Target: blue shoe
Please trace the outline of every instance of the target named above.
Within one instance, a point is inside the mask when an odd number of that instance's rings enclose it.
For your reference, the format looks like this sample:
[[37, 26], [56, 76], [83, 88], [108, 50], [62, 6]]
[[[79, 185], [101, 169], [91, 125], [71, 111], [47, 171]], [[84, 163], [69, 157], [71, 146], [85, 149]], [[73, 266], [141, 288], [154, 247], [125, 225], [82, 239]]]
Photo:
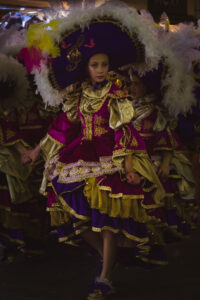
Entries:
[[87, 300], [104, 300], [106, 297], [107, 296], [112, 294], [116, 292], [115, 291], [113, 287], [111, 282], [107, 279], [101, 279], [97, 278], [94, 283], [90, 288], [90, 291]]

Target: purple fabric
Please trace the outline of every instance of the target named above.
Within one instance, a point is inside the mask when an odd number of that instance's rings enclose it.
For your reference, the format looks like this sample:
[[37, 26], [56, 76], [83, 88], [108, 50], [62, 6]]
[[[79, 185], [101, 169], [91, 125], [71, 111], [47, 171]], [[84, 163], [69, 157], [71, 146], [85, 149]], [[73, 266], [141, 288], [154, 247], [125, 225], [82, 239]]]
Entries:
[[96, 180], [99, 181], [99, 186], [105, 186], [110, 188], [112, 194], [119, 194], [121, 193], [125, 195], [133, 195], [133, 197], [139, 195], [137, 196], [141, 195], [140, 199], [142, 199], [144, 194], [142, 188], [141, 184], [137, 185], [129, 184], [126, 180], [122, 181], [119, 173], [114, 173], [116, 174], [108, 175], [105, 177], [100, 177]]
[[58, 180], [58, 177], [55, 177], [57, 178], [53, 179], [52, 183], [56, 191], [56, 192], [58, 195], [67, 193], [71, 192], [76, 189], [81, 188], [85, 183], [84, 181], [80, 182], [76, 182], [65, 184], [67, 183], [60, 183], [56, 180]]
[[53, 179], [53, 185], [55, 190], [57, 194], [62, 194], [62, 196], [66, 203], [78, 214], [84, 216], [90, 216], [90, 208], [86, 198], [83, 193], [83, 183], [76, 182], [76, 183], [65, 184], [57, 183], [57, 177], [54, 181]]
[[[124, 230], [131, 235], [141, 238], [143, 238], [148, 237], [148, 233], [146, 228], [146, 224], [142, 223], [136, 222], [132, 219], [124, 219], [111, 217], [106, 214], [102, 214], [96, 209], [91, 209], [85, 196], [83, 195], [82, 188], [78, 189], [80, 190], [77, 190], [72, 193], [68, 193], [63, 195], [63, 198], [67, 204], [68, 205], [75, 211], [77, 215], [79, 215], [90, 218], [91, 219], [90, 224], [90, 228], [93, 227], [101, 229], [102, 227], [107, 226], [111, 227], [114, 229]], [[75, 223], [80, 219], [73, 216], [73, 220]]]
[[190, 224], [185, 221], [179, 217], [178, 217], [175, 209], [170, 209], [172, 210], [166, 210], [167, 222], [169, 226], [176, 226], [176, 231], [181, 233], [183, 236], [187, 236], [190, 235], [191, 231], [191, 227]]
[[24, 235], [22, 230], [20, 229], [16, 229], [4, 228], [0, 223], [0, 240], [3, 244], [7, 245], [11, 243], [14, 245], [20, 245], [24, 244]]
[[70, 145], [71, 143], [71, 148], [73, 149], [75, 145], [79, 144], [80, 142], [80, 136], [79, 138], [80, 130], [80, 123], [73, 123], [67, 118], [66, 113], [61, 113], [53, 123], [51, 128], [48, 133], [52, 138], [65, 145], [65, 144]]
[[141, 238], [145, 238], [149, 237], [149, 235], [147, 231], [146, 224], [137, 222], [135, 221], [131, 218], [127, 219], [117, 218], [111, 217], [105, 214], [101, 214], [98, 210], [94, 209], [92, 209], [92, 218], [91, 223], [92, 221], [92, 226], [99, 229], [105, 226], [107, 226], [117, 230], [124, 230], [129, 234], [136, 237]]
[[177, 185], [177, 179], [172, 178], [168, 177], [166, 181], [162, 181], [161, 179], [161, 182], [166, 193], [170, 193], [168, 194], [175, 193], [173, 194], [177, 193], [178, 190]]
[[93, 285], [90, 287], [89, 291], [89, 295], [93, 295], [94, 294], [95, 296], [96, 291], [99, 291], [103, 296], [107, 296], [108, 295], [112, 292], [112, 288], [110, 286], [103, 282], [99, 282], [95, 281]]
[[[66, 164], [74, 163], [80, 160], [91, 162], [99, 161], [99, 157], [108, 156], [112, 157], [113, 151], [123, 150], [120, 142], [125, 133], [122, 129], [114, 130], [109, 127], [109, 116], [110, 114], [108, 104], [111, 97], [107, 97], [100, 109], [97, 112], [93, 113], [92, 120], [92, 133], [91, 140], [84, 136], [84, 134], [86, 127], [85, 117], [78, 108], [79, 120], [83, 121], [81, 122], [73, 123], [69, 121], [65, 113], [60, 114], [54, 123], [48, 133], [52, 138], [58, 141], [65, 146], [59, 153], [59, 161], [60, 161]], [[141, 137], [131, 124], [125, 126], [129, 136], [129, 140], [124, 146], [130, 150], [145, 150], [145, 145]], [[113, 84], [110, 89], [109, 94], [113, 94], [117, 93], [120, 94], [119, 99], [123, 99], [126, 95], [118, 87]], [[100, 134], [95, 131], [97, 127], [104, 131], [106, 133]], [[132, 144], [133, 138], [135, 143]]]

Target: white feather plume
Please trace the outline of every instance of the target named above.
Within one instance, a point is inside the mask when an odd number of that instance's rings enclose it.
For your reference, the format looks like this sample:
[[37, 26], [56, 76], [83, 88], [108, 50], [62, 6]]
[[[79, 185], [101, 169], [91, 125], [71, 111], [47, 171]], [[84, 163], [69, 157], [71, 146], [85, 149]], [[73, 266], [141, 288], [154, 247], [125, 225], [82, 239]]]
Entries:
[[6, 109], [11, 110], [19, 105], [23, 104], [24, 101], [26, 101], [27, 93], [29, 86], [29, 82], [28, 82], [26, 69], [15, 59], [13, 57], [4, 55], [5, 54], [0, 54], [0, 81], [9, 85], [10, 82], [14, 83], [12, 90], [6, 98], [5, 100], [0, 101], [4, 101], [4, 105], [3, 105]]
[[163, 98], [163, 103], [168, 109], [171, 114], [176, 116], [180, 113], [183, 114], [187, 113], [195, 103], [196, 101], [193, 91], [194, 91], [195, 81], [191, 74], [191, 70], [192, 62], [200, 59], [200, 40], [195, 34], [195, 28], [193, 24], [180, 24], [176, 27], [176, 31], [167, 32], [159, 37], [160, 43], [160, 53], [165, 59], [168, 69], [167, 75], [162, 82], [162, 86], [167, 88]]
[[37, 86], [37, 88], [47, 107], [48, 106], [59, 106], [63, 101], [63, 93], [53, 88], [51, 85], [48, 77], [49, 71], [47, 67], [44, 63], [41, 63], [41, 71], [37, 71], [39, 70], [36, 68], [33, 69], [32, 74], [36, 75], [35, 76], [35, 82]]

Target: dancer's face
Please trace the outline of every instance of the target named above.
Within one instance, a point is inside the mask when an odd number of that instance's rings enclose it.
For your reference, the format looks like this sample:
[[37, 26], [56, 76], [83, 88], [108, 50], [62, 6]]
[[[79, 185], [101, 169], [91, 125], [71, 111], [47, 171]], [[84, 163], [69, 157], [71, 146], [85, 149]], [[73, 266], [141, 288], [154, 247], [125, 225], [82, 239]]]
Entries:
[[102, 82], [105, 80], [108, 73], [109, 67], [109, 60], [107, 55], [102, 53], [101, 53], [93, 55], [89, 60], [88, 65], [88, 70], [90, 78], [93, 84]]
[[147, 88], [143, 82], [136, 76], [132, 74], [131, 77], [130, 88], [131, 94], [135, 99], [143, 97], [147, 92]]

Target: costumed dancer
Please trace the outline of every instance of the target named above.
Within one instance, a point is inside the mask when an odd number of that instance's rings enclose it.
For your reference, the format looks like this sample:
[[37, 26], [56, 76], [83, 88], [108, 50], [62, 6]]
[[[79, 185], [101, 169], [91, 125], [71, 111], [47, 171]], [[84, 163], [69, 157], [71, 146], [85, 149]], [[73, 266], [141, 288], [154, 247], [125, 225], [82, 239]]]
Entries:
[[[45, 215], [44, 202], [41, 201], [42, 196], [38, 192], [42, 177], [43, 169], [43, 162], [38, 162], [34, 168], [21, 165], [25, 158], [25, 150], [38, 142], [48, 128], [46, 122], [48, 118], [49, 125], [49, 113], [41, 109], [41, 100], [38, 96], [34, 95], [33, 87], [30, 89], [30, 80], [28, 81], [26, 69], [15, 59], [1, 54], [1, 113], [2, 133], [1, 158], [3, 162], [1, 169], [2, 192], [1, 203], [1, 231], [0, 229], [1, 240], [8, 249], [7, 258], [11, 259], [19, 253], [17, 250], [23, 251], [27, 257], [44, 254], [45, 220]], [[12, 143], [5, 139], [12, 136]], [[15, 148], [20, 151], [21, 157], [17, 153]], [[5, 159], [9, 159], [9, 163], [5, 163]], [[8, 128], [11, 126], [12, 130]]]
[[160, 64], [159, 69], [152, 72], [146, 72], [144, 76], [140, 75], [130, 68], [127, 72], [127, 76], [129, 80], [130, 90], [132, 97], [132, 103], [135, 113], [133, 120], [133, 125], [139, 132], [144, 141], [150, 156], [166, 193], [164, 204], [166, 212], [168, 225], [182, 235], [188, 235], [190, 232], [190, 220], [186, 210], [194, 198], [195, 182], [192, 173], [192, 168], [191, 163], [186, 156], [186, 152], [173, 128], [177, 127], [174, 118], [170, 117], [169, 114], [162, 104], [161, 80], [163, 71], [163, 64]]
[[192, 75], [195, 79], [195, 83], [194, 94], [197, 100], [196, 105], [192, 107], [192, 110], [185, 115], [180, 115], [178, 121], [176, 130], [182, 142], [185, 146], [188, 152], [188, 156], [192, 163], [193, 172], [196, 184], [195, 195], [194, 201], [190, 202], [190, 207], [188, 210], [191, 216], [191, 220], [193, 221], [193, 227], [195, 228], [199, 220], [200, 215], [199, 214], [200, 196], [199, 198], [200, 192], [199, 184], [200, 180], [200, 119], [199, 96], [200, 91], [199, 88], [199, 71], [200, 71], [198, 62], [194, 62], [191, 69]]
[[[146, 152], [145, 145], [142, 139], [130, 123], [133, 117], [133, 108], [127, 97], [127, 93], [107, 79], [109, 69], [113, 70], [127, 63], [144, 61], [144, 56], [148, 54], [148, 44], [144, 54], [144, 47], [139, 39], [142, 34], [140, 30], [146, 33], [150, 28], [143, 23], [139, 25], [140, 18], [136, 11], [132, 11], [123, 7], [115, 7], [111, 5], [85, 11], [78, 14], [78, 19], [71, 14], [65, 21], [54, 21], [54, 28], [50, 32], [48, 24], [43, 27], [45, 36], [49, 33], [49, 40], [57, 36], [59, 44], [54, 41], [50, 50], [58, 49], [57, 56], [48, 58], [48, 73], [47, 66], [41, 63], [38, 69], [33, 70], [41, 93], [48, 102], [54, 97], [54, 106], [59, 99], [64, 100], [63, 111], [54, 123], [48, 133], [36, 148], [26, 153], [34, 163], [41, 150], [46, 161], [43, 181], [40, 192], [48, 193], [48, 208], [60, 217], [60, 222], [71, 222], [73, 226], [73, 232], [88, 242], [99, 254], [102, 258], [102, 268], [89, 293], [88, 299], [102, 299], [113, 291], [111, 281], [111, 273], [116, 260], [117, 238], [121, 235], [138, 244], [140, 255], [148, 254], [148, 244], [150, 235], [146, 224], [152, 222], [160, 222], [160, 218], [146, 214], [145, 198], [148, 198], [149, 205], [156, 208], [160, 206], [165, 194]], [[40, 78], [50, 87], [51, 95], [45, 95], [46, 87], [40, 86]], [[64, 89], [74, 83], [71, 91]], [[129, 20], [130, 24], [122, 24], [123, 20]], [[61, 90], [60, 95], [55, 88]], [[71, 238], [63, 235], [63, 239]], [[35, 47], [40, 43], [36, 40]], [[48, 32], [44, 30], [48, 25]], [[30, 27], [33, 34], [34, 27]], [[149, 61], [152, 62], [150, 54]]]
[[[193, 173], [196, 182], [195, 197], [188, 208], [188, 212], [191, 216], [191, 221], [193, 226], [196, 227], [195, 223], [199, 221], [199, 181], [200, 177], [199, 154], [199, 118], [200, 114], [199, 107], [199, 70], [200, 50], [199, 28], [192, 23], [188, 24], [181, 23], [175, 26], [169, 26], [169, 31], [162, 35], [162, 39], [164, 39], [164, 42], [169, 44], [173, 51], [181, 62], [185, 69], [183, 72], [188, 76], [193, 79], [193, 91], [192, 95], [187, 95], [187, 102], [190, 102], [193, 106], [191, 108], [179, 113], [177, 125], [176, 130], [179, 136], [187, 151], [187, 155], [192, 162]], [[183, 98], [182, 102], [184, 107], [185, 98]]]
[[[36, 88], [33, 83], [33, 79], [31, 75], [29, 75], [29, 79], [30, 87], [28, 91], [26, 104], [25, 102], [23, 106], [17, 108], [16, 113], [17, 124], [22, 140], [26, 143], [29, 148], [36, 146], [49, 128], [55, 118], [57, 112], [54, 108], [54, 110], [49, 110], [45, 109], [44, 104], [40, 96], [35, 94]], [[34, 217], [35, 221], [35, 225], [33, 227], [34, 236], [26, 236], [25, 242], [27, 246], [22, 250], [30, 257], [36, 255], [44, 254], [44, 250], [47, 237], [50, 229], [49, 225], [49, 220], [48, 216], [46, 212], [46, 202], [44, 196], [39, 193], [39, 190], [43, 175], [44, 167], [44, 161], [41, 156], [33, 166], [32, 164], [31, 173], [29, 174], [28, 181], [29, 187], [32, 195], [32, 199], [29, 203], [29, 208], [30, 214]]]
[[[21, 165], [21, 161], [26, 145], [21, 138], [18, 130], [15, 112], [17, 105], [26, 99], [28, 84], [26, 77], [26, 71], [14, 58], [5, 56], [6, 55], [1, 54], [0, 59], [0, 69], [1, 79], [0, 83], [1, 93], [1, 170], [1, 200], [0, 219], [1, 227], [0, 234], [2, 242], [6, 242], [6, 246], [19, 245], [24, 245], [23, 235], [21, 231], [21, 222], [25, 215], [25, 210], [21, 209], [24, 206], [23, 201], [31, 198], [27, 185], [27, 178], [30, 172], [30, 167]], [[20, 209], [16, 209], [18, 202]], [[19, 220], [21, 216], [23, 218]]]

